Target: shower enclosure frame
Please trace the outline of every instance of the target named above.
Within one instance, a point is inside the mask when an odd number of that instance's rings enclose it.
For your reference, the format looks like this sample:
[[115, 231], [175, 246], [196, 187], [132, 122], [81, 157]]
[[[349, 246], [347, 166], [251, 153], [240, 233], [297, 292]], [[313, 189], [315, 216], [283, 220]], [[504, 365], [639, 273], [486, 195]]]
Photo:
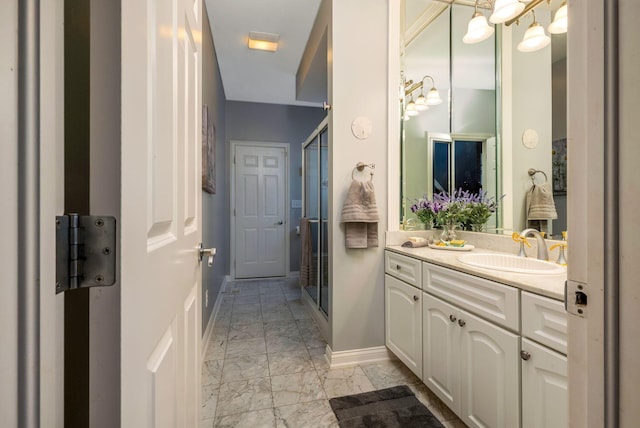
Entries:
[[[323, 257], [323, 251], [328, 253], [328, 196], [324, 202], [322, 196], [323, 181], [326, 181], [327, 197], [328, 195], [328, 156], [323, 164], [322, 151], [324, 147], [328, 152], [328, 120], [326, 117], [316, 128], [302, 145], [302, 217], [308, 217], [311, 224], [312, 237], [314, 244], [312, 252], [315, 252], [314, 266], [311, 266], [311, 278], [314, 283], [302, 289], [303, 296], [311, 306], [321, 314], [324, 322], [328, 322], [329, 312], [329, 292], [328, 257]], [[316, 151], [316, 163], [317, 169], [314, 182], [317, 186], [311, 197], [315, 198], [314, 202], [309, 200], [310, 196], [307, 187], [310, 181], [307, 176], [311, 165], [308, 164], [307, 154], [309, 154], [311, 149]], [[309, 208], [313, 203], [317, 208], [315, 212], [309, 212]], [[326, 170], [323, 176], [323, 165]], [[323, 216], [323, 207], [325, 212]]]

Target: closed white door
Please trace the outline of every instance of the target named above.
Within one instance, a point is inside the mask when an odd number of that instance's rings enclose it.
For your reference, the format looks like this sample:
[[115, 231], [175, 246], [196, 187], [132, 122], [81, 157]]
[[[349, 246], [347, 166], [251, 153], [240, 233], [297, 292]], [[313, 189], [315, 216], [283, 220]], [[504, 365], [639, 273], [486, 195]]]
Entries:
[[512, 428], [520, 425], [520, 404], [519, 393], [520, 389], [519, 368], [519, 336], [466, 312], [461, 311], [458, 320], [458, 325], [461, 330], [459, 356], [460, 354], [460, 377], [461, 381], [460, 416], [467, 425], [472, 427]]
[[234, 180], [235, 258], [235, 278], [277, 277], [286, 275], [286, 192], [286, 149], [282, 147], [235, 145], [234, 158]]
[[567, 357], [527, 339], [522, 338], [522, 359], [521, 363], [522, 373], [522, 428], [566, 428], [568, 424], [568, 400]]
[[201, 323], [200, 303], [201, 269], [197, 255], [201, 236], [201, 41], [202, 9], [201, 0], [122, 1], [122, 119], [121, 256], [121, 423], [123, 427], [194, 427], [199, 425], [199, 395]]
[[421, 291], [389, 275], [385, 275], [385, 335], [386, 346], [419, 377], [422, 378], [422, 318]]

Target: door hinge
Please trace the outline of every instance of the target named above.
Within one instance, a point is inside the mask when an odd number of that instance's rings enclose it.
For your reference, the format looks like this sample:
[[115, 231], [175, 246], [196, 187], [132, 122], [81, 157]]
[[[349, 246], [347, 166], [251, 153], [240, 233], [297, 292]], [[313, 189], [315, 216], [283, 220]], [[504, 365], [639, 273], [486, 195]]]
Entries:
[[565, 309], [568, 313], [585, 318], [587, 317], [588, 294], [586, 292], [586, 284], [570, 280], [566, 280], [565, 283]]
[[109, 286], [115, 284], [116, 260], [116, 218], [111, 216], [82, 216], [75, 213], [56, 217], [56, 293], [81, 288], [101, 286]]

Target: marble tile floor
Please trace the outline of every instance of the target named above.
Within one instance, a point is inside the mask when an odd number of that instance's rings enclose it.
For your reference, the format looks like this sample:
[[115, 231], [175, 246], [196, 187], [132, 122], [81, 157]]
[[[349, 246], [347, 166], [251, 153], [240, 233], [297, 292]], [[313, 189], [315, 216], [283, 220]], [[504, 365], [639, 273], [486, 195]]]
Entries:
[[330, 398], [405, 384], [410, 386], [417, 396], [447, 428], [461, 428], [466, 426], [399, 361], [388, 361], [331, 369], [324, 355], [326, 343], [301, 299], [301, 291], [296, 279], [272, 279], [256, 281], [239, 281], [228, 284], [222, 295], [222, 300], [205, 353], [202, 369], [202, 416], [201, 427], [268, 428], [274, 427], [303, 428], [339, 427], [329, 404]]

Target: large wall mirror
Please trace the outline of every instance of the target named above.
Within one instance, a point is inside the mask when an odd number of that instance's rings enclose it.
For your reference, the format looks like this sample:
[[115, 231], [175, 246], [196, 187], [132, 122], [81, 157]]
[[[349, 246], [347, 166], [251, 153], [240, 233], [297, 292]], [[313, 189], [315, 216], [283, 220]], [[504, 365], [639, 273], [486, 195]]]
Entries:
[[[533, 19], [531, 12], [521, 17], [519, 23], [496, 25], [494, 34], [479, 43], [469, 44], [462, 42], [474, 12], [474, 1], [404, 0], [401, 15], [401, 71], [405, 96], [401, 124], [401, 217], [404, 228], [410, 229], [417, 223], [409, 207], [418, 198], [461, 188], [475, 192], [481, 189], [493, 196], [505, 195], [500, 204], [500, 209], [487, 225], [487, 232], [510, 233], [532, 226], [558, 237], [566, 228], [566, 35], [553, 35], [551, 45], [534, 52], [520, 52], [517, 47]], [[527, 217], [526, 196], [534, 184], [539, 187], [546, 181], [552, 192], [558, 219], [533, 223]], [[535, 8], [535, 18], [544, 28], [548, 25], [561, 2], [553, 0], [550, 4], [543, 2]], [[429, 103], [433, 88], [437, 89], [441, 104]], [[489, 17], [488, 2], [480, 1], [478, 10]], [[427, 99], [426, 108], [419, 101]], [[540, 171], [531, 176], [529, 170]]]

